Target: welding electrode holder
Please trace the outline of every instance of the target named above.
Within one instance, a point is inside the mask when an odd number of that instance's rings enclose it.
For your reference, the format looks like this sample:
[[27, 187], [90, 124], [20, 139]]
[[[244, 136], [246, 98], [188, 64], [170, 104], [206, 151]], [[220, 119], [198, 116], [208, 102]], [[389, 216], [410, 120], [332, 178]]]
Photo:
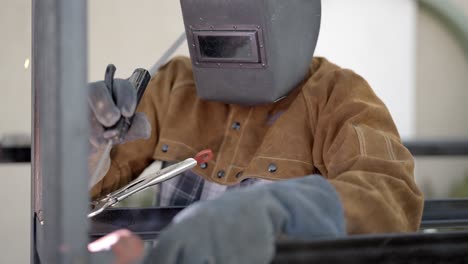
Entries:
[[[151, 78], [150, 73], [146, 70], [138, 67], [128, 79], [135, 88], [137, 97], [136, 106], [138, 106], [141, 100]], [[118, 122], [114, 126], [105, 128], [105, 134], [113, 135], [107, 139], [111, 140], [115, 145], [122, 142], [132, 123], [133, 117], [124, 117], [122, 116]], [[105, 78], [105, 84], [111, 95], [115, 103], [116, 102], [113, 91], [114, 76], [116, 71], [115, 65], [109, 64], [106, 69]]]

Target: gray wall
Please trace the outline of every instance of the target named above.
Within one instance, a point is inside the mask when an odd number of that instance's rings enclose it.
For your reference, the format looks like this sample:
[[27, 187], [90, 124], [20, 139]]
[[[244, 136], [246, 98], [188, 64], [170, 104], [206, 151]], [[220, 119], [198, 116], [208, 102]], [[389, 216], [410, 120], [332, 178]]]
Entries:
[[[0, 34], [1, 38], [0, 45], [0, 82], [1, 86], [0, 105], [0, 137], [8, 133], [21, 133], [30, 134], [31, 114], [30, 71], [25, 65], [26, 59], [30, 58], [31, 12], [31, 0], [0, 0]], [[0, 263], [29, 263], [30, 205], [30, 165], [0, 165], [0, 179], [2, 190], [0, 194], [0, 203], [2, 207], [2, 212], [0, 218]]]

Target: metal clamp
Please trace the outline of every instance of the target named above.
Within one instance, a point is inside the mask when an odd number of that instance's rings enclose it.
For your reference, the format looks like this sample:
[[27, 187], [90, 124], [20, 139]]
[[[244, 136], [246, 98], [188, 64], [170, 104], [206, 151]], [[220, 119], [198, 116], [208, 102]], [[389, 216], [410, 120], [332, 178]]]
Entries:
[[178, 175], [193, 168], [198, 164], [201, 164], [207, 162], [212, 159], [213, 155], [212, 150], [205, 150], [200, 152], [193, 158], [189, 158], [181, 162], [172, 165], [166, 168], [160, 170], [155, 173], [142, 178], [138, 178], [121, 188], [109, 194], [103, 198], [92, 203], [93, 207], [92, 212], [88, 214], [88, 218], [91, 218], [101, 213], [106, 209], [115, 205], [121, 201], [136, 193], [146, 189], [149, 187], [156, 185], [173, 178]]

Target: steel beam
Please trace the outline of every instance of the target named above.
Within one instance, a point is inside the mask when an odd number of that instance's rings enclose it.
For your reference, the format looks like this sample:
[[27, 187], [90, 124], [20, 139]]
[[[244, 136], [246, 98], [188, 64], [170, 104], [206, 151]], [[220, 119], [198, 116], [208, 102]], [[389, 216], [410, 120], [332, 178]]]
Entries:
[[32, 180], [33, 184], [32, 209], [32, 263], [88, 263], [88, 254], [86, 249], [88, 224], [86, 216], [88, 211], [87, 172], [87, 138], [88, 133], [87, 110], [87, 31], [86, 0], [33, 0], [32, 39], [32, 52], [33, 134]]

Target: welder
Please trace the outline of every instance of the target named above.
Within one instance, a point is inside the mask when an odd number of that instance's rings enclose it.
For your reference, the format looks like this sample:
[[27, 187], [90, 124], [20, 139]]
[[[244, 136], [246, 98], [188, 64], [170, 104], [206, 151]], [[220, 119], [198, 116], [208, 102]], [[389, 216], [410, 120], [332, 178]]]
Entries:
[[91, 195], [96, 199], [130, 182], [155, 160], [163, 161], [166, 166], [192, 156], [204, 149], [212, 149], [215, 159], [160, 185], [157, 200], [158, 206], [188, 205], [160, 235], [156, 246], [145, 259], [149, 263], [267, 263], [273, 259], [276, 239], [282, 238], [312, 240], [368, 233], [410, 232], [418, 229], [422, 212], [423, 198], [413, 178], [414, 159], [403, 145], [389, 111], [364, 79], [351, 70], [341, 68], [324, 58], [313, 57], [320, 30], [321, 0], [181, 0], [181, 4], [190, 57], [176, 57], [159, 69], [159, 73], [152, 78], [138, 108], [134, 87], [127, 79], [114, 79], [110, 90], [105, 81], [90, 84], [90, 98], [93, 148], [90, 157], [90, 171], [94, 169], [108, 139], [114, 135], [109, 129], [123, 117], [133, 117], [131, 128], [122, 140], [115, 142], [97, 183], [91, 188]]

